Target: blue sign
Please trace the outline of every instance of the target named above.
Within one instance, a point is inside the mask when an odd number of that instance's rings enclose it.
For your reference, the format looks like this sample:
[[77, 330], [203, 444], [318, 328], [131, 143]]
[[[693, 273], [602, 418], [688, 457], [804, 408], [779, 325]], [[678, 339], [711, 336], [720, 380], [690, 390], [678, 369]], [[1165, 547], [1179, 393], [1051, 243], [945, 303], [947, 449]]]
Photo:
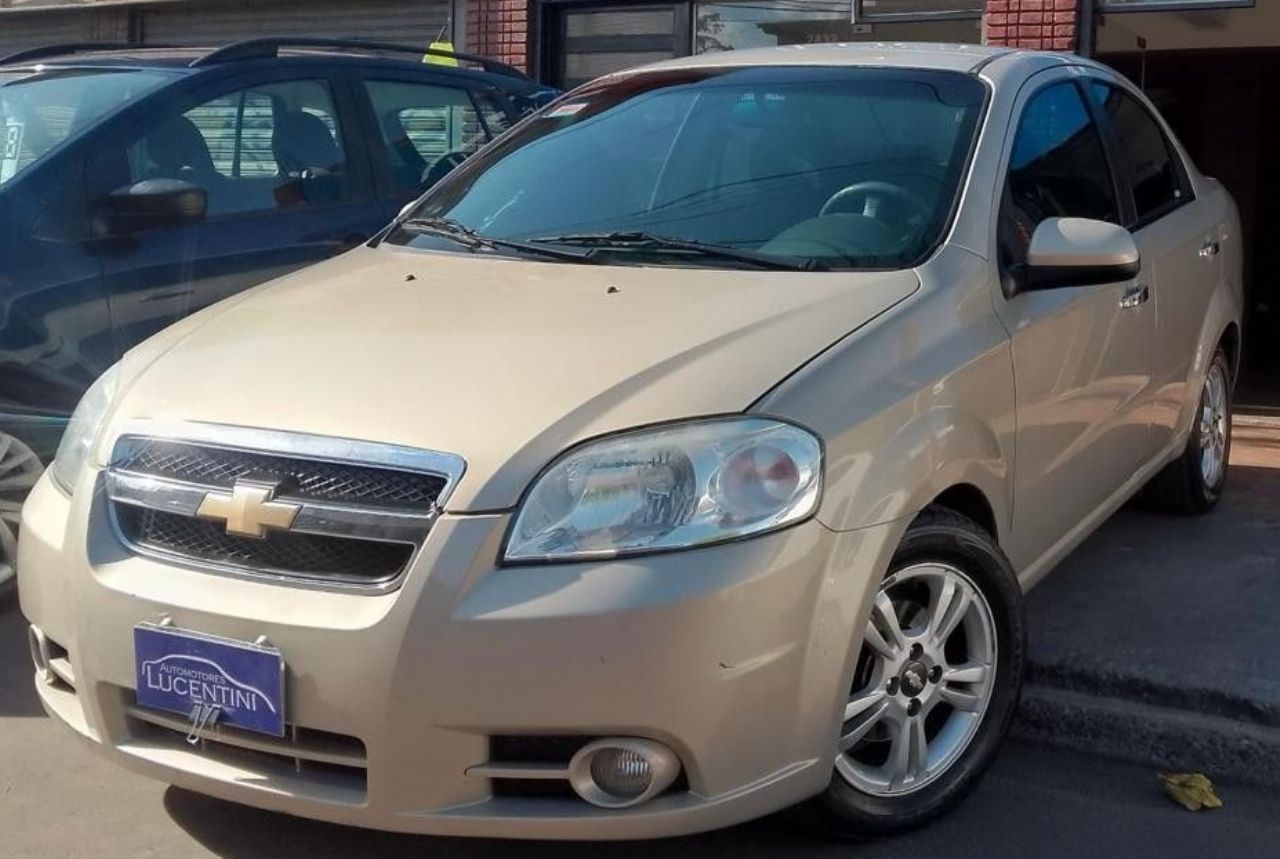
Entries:
[[148, 624], [134, 627], [137, 702], [139, 706], [179, 713], [192, 719], [193, 730], [227, 725], [281, 737], [285, 734], [283, 662], [278, 649]]

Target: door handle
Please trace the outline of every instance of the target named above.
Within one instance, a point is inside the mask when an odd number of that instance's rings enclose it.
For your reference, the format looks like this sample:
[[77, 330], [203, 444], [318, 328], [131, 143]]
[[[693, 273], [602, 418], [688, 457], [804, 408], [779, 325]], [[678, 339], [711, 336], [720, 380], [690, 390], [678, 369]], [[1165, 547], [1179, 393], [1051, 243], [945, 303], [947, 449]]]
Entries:
[[1145, 284], [1140, 284], [1129, 287], [1124, 293], [1119, 303], [1120, 308], [1125, 309], [1131, 309], [1138, 308], [1148, 300], [1150, 296], [1149, 288]]
[[1199, 256], [1203, 259], [1210, 260], [1219, 255], [1221, 249], [1219, 241], [1213, 240], [1208, 240], [1202, 246], [1199, 252]]

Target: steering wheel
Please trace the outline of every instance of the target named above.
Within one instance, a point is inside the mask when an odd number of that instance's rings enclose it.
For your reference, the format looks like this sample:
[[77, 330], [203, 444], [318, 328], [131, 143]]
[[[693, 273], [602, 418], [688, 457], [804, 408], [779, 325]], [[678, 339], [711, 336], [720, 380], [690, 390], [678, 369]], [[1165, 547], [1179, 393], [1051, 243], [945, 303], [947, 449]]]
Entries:
[[[902, 186], [884, 181], [862, 181], [848, 186], [835, 193], [825, 202], [819, 212], [819, 217], [841, 212], [859, 214], [879, 220], [885, 220], [880, 211], [881, 200], [886, 198], [895, 200], [905, 204], [919, 217], [927, 219], [933, 209], [928, 202], [914, 192]], [[860, 201], [861, 205], [853, 205]]]
[[452, 150], [441, 155], [434, 159], [423, 173], [421, 179], [424, 187], [430, 187], [443, 178], [467, 159], [469, 153], [463, 150]]

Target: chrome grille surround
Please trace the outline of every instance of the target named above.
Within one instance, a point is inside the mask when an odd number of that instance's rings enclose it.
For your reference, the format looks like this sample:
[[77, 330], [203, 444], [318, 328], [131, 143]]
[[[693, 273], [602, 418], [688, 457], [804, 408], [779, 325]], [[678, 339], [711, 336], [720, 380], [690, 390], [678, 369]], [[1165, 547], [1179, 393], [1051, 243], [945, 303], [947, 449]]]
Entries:
[[[188, 422], [136, 421], [126, 425], [116, 441], [104, 477], [112, 526], [121, 543], [137, 554], [225, 575], [273, 580], [285, 585], [379, 594], [397, 588], [466, 468], [457, 455], [392, 445], [280, 431]], [[196, 515], [206, 496], [235, 488], [239, 482], [274, 484], [275, 499], [298, 507], [291, 524], [260, 538], [210, 532], [211, 521]], [[312, 566], [312, 570], [281, 566], [281, 558]]]

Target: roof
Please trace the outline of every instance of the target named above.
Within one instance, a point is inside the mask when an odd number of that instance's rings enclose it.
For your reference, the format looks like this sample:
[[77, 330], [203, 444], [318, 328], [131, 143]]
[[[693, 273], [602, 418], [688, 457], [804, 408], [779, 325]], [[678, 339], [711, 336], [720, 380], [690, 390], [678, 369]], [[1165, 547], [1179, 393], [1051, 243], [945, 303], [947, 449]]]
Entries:
[[867, 66], [946, 70], [968, 72], [996, 58], [1014, 52], [1010, 49], [966, 44], [857, 42], [792, 45], [776, 47], [744, 49], [709, 53], [667, 60], [645, 66], [644, 70], [777, 65]]

